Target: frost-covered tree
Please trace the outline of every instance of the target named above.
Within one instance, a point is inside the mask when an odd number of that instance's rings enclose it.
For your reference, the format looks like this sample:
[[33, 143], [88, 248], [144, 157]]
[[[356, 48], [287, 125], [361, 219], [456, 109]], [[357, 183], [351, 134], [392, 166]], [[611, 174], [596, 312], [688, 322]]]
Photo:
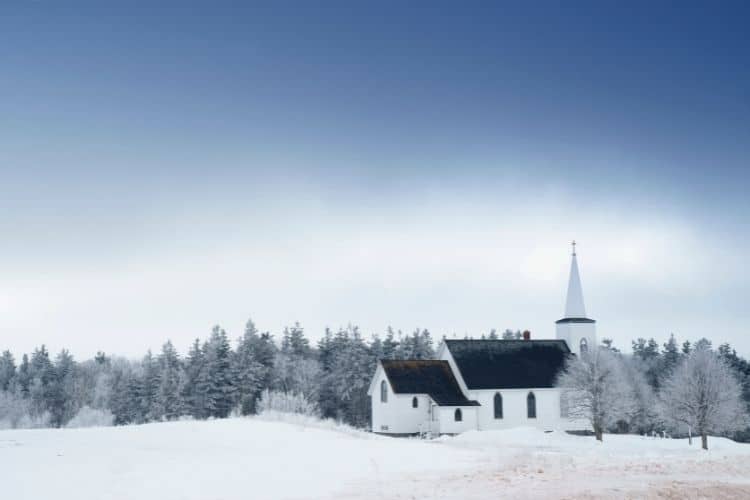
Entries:
[[207, 373], [205, 357], [205, 353], [206, 347], [201, 345], [200, 339], [195, 339], [189, 351], [185, 365], [184, 383], [182, 392], [183, 400], [190, 415], [196, 418], [205, 418], [205, 401], [207, 389]]
[[236, 394], [237, 404], [242, 415], [248, 415], [256, 412], [256, 403], [264, 386], [264, 381], [266, 377], [266, 367], [258, 359], [258, 349], [260, 338], [253, 322], [248, 320], [243, 337], [239, 341], [237, 349], [232, 358], [232, 370], [235, 386], [237, 390]]
[[317, 399], [320, 385], [320, 365], [317, 360], [288, 355], [282, 352], [278, 352], [274, 365], [274, 381], [272, 385], [275, 389], [282, 392], [297, 393], [302, 394], [311, 399]]
[[16, 376], [16, 390], [20, 392], [21, 396], [25, 398], [29, 396], [30, 392], [32, 374], [31, 373], [31, 363], [27, 354], [23, 354], [21, 364], [18, 366]]
[[332, 417], [344, 420], [352, 425], [363, 426], [367, 424], [369, 417], [369, 399], [366, 394], [369, 382], [375, 369], [376, 358], [360, 334], [358, 327], [350, 325], [347, 329], [339, 330], [329, 345], [321, 348], [321, 354], [327, 350], [327, 354], [321, 357], [323, 373], [321, 386], [322, 394], [327, 397], [321, 399], [321, 405], [326, 416]]
[[235, 404], [236, 389], [232, 375], [232, 368], [231, 364], [232, 350], [226, 332], [218, 325], [213, 328], [206, 350], [205, 366], [207, 370], [207, 379], [202, 380], [207, 383], [207, 404], [208, 416], [224, 418], [229, 415]]
[[507, 329], [503, 332], [502, 336], [502, 340], [515, 340], [519, 339], [521, 336], [520, 330], [515, 332], [511, 329]]
[[623, 373], [628, 384], [632, 388], [633, 400], [633, 408], [629, 415], [623, 415], [621, 419], [618, 419], [618, 423], [627, 422], [626, 430], [628, 432], [636, 432], [641, 434], [653, 431], [659, 420], [659, 413], [656, 407], [656, 396], [646, 377], [646, 370], [642, 359], [632, 356], [621, 356]]
[[46, 348], [43, 344], [40, 348], [34, 350], [31, 357], [28, 374], [30, 382], [28, 389], [31, 402], [31, 410], [34, 416], [39, 416], [49, 411], [50, 403], [53, 398], [54, 383], [56, 379], [56, 375], [54, 367]]
[[291, 327], [286, 327], [283, 332], [281, 349], [282, 353], [287, 355], [305, 358], [311, 356], [311, 350], [309, 341], [304, 334], [304, 330], [298, 321]]
[[686, 340], [687, 341], [684, 341], [681, 348], [681, 352], [682, 354], [687, 355], [691, 353], [692, 349], [692, 345], [690, 341]]
[[66, 425], [67, 428], [101, 427], [111, 426], [114, 422], [114, 415], [109, 410], [103, 409], [94, 409], [84, 405], [71, 420]]
[[693, 350], [711, 350], [712, 348], [712, 342], [708, 339], [704, 337], [702, 337], [698, 341], [697, 340], [693, 346]]
[[611, 351], [617, 353], [621, 351], [615, 347], [614, 346], [613, 339], [607, 338], [603, 338], [601, 342], [603, 347]]
[[662, 377], [666, 378], [679, 363], [681, 359], [681, 355], [679, 350], [679, 346], [673, 332], [669, 337], [668, 341], [663, 344], [662, 357], [662, 363], [660, 372]]
[[64, 426], [69, 420], [73, 418], [80, 408], [79, 400], [77, 399], [76, 388], [77, 366], [72, 356], [68, 351], [63, 349], [56, 358], [54, 366], [54, 377], [49, 386], [48, 395], [47, 408], [51, 416], [51, 424], [56, 427]]
[[14, 358], [10, 351], [6, 350], [0, 356], [0, 391], [10, 391], [13, 389], [13, 385], [16, 374], [16, 368]]
[[18, 395], [5, 391], [0, 391], [0, 430], [5, 429], [11, 429], [21, 427], [30, 416], [31, 412], [29, 401]]
[[621, 358], [607, 349], [597, 348], [583, 354], [579, 357], [570, 357], [567, 361], [564, 370], [558, 378], [556, 385], [562, 389], [569, 416], [577, 418], [585, 418], [589, 420], [597, 440], [602, 441], [603, 431], [621, 419], [627, 420], [631, 417], [636, 407], [634, 393], [625, 374]]
[[181, 393], [182, 373], [182, 367], [179, 356], [171, 341], [167, 341], [162, 347], [162, 351], [158, 359], [159, 373], [160, 371], [157, 399], [158, 410], [156, 412], [159, 416], [167, 420], [174, 420], [181, 416], [184, 412], [184, 405]]
[[276, 391], [265, 389], [262, 393], [261, 397], [258, 402], [258, 413], [266, 414], [274, 412], [298, 414], [309, 416], [319, 416], [319, 410], [315, 401], [310, 399], [299, 393]]
[[399, 347], [399, 343], [394, 331], [392, 327], [389, 326], [382, 344], [382, 359], [396, 359], [396, 355]]
[[161, 372], [158, 360], [149, 349], [142, 362], [142, 373], [140, 379], [139, 389], [140, 401], [140, 413], [143, 417], [143, 421], [159, 421], [163, 416], [163, 409], [159, 399], [159, 391], [161, 384]]
[[702, 449], [708, 449], [708, 433], [724, 434], [743, 429], [747, 426], [747, 417], [745, 407], [741, 399], [742, 389], [736, 375], [726, 362], [708, 348], [709, 344], [699, 341], [694, 349], [681, 363], [665, 381], [659, 393], [663, 415], [666, 420], [676, 426], [687, 426], [691, 431], [701, 435]]
[[131, 364], [127, 361], [123, 359], [113, 359], [111, 365], [111, 370], [110, 374], [111, 386], [109, 401], [109, 408], [114, 416], [114, 425], [122, 425], [137, 422], [138, 407], [137, 400], [132, 398], [131, 388], [135, 377]]
[[432, 359], [435, 355], [432, 338], [430, 332], [426, 329], [421, 330], [417, 328], [412, 334], [401, 339], [397, 359]]

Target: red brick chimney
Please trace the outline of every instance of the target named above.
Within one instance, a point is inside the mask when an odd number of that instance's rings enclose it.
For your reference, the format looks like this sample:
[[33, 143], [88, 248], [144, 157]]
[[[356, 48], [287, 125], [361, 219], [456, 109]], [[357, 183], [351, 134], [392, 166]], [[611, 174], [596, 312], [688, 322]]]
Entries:
[[531, 334], [532, 333], [528, 330], [525, 330], [523, 333], [523, 340], [527, 340], [526, 341], [530, 340]]

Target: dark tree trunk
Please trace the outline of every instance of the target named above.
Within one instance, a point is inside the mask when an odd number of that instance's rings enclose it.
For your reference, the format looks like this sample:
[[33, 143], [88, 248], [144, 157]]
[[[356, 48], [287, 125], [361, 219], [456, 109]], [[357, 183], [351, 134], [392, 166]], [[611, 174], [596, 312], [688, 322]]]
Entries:
[[704, 450], [708, 450], [708, 446], [707, 435], [704, 431], [702, 434], [701, 432], [702, 447]]
[[603, 433], [602, 428], [597, 426], [594, 430], [595, 434], [596, 440], [602, 442], [603, 440]]

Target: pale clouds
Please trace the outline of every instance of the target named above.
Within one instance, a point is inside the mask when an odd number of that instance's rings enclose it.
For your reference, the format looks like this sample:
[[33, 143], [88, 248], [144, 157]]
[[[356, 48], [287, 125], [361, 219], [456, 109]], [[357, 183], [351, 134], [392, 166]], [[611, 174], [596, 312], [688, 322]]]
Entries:
[[[734, 241], [706, 241], [706, 230], [687, 220], [626, 209], [602, 209], [565, 196], [549, 197], [541, 203], [527, 204], [520, 195], [493, 202], [443, 201], [439, 192], [421, 200], [394, 199], [387, 207], [344, 204], [315, 197], [299, 198], [293, 206], [269, 203], [249, 210], [239, 206], [189, 211], [176, 218], [153, 218], [147, 229], [124, 226], [118, 237], [103, 246], [90, 245], [99, 235], [87, 234], [73, 256], [46, 255], [44, 269], [37, 269], [17, 254], [16, 266], [5, 264], [0, 289], [0, 332], [2, 344], [20, 353], [44, 342], [54, 350], [67, 346], [80, 356], [89, 356], [99, 349], [134, 356], [171, 338], [183, 351], [194, 336], [205, 336], [212, 324], [221, 323], [236, 337], [250, 315], [263, 328], [278, 334], [284, 325], [300, 320], [314, 339], [325, 328], [358, 323], [366, 333], [382, 333], [388, 324], [406, 330], [424, 326], [437, 335], [480, 335], [492, 328], [530, 328], [538, 338], [554, 335], [553, 323], [562, 313], [571, 239], [577, 240], [587, 312], [599, 322], [599, 337], [613, 337], [621, 347], [637, 336], [664, 338], [673, 330], [680, 338], [710, 337], [731, 341], [741, 349], [750, 350], [742, 334], [743, 309], [733, 302], [747, 282], [747, 274], [738, 274], [741, 250]], [[716, 303], [723, 304], [722, 316], [716, 317]]]

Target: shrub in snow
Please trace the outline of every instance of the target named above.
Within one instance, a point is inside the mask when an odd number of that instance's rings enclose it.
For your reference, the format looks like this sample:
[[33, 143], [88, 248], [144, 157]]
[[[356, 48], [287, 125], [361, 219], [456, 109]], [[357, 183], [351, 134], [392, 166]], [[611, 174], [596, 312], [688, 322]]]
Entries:
[[70, 420], [66, 426], [68, 428], [99, 427], [112, 426], [114, 422], [114, 415], [108, 410], [91, 408], [87, 406], [83, 406], [74, 417]]
[[580, 357], [572, 357], [567, 361], [565, 369], [558, 378], [557, 385], [563, 389], [563, 397], [570, 417], [589, 419], [597, 440], [602, 441], [603, 430], [613, 425], [619, 420], [629, 420], [637, 408], [634, 391], [626, 375], [621, 358], [607, 349], [599, 348], [582, 353]]
[[297, 414], [312, 416], [319, 416], [319, 410], [316, 403], [308, 399], [302, 394], [294, 392], [271, 391], [267, 389], [262, 392], [261, 397], [258, 403], [258, 409], [259, 413], [275, 412]]
[[51, 426], [52, 419], [50, 413], [45, 411], [41, 414], [35, 415], [28, 414], [23, 416], [16, 427], [22, 429], [36, 429], [47, 428]]
[[712, 351], [705, 348], [695, 350], [681, 362], [662, 386], [659, 395], [662, 413], [666, 421], [676, 426], [688, 427], [691, 431], [701, 435], [703, 449], [708, 449], [707, 442], [708, 433], [724, 434], [745, 428], [748, 422], [742, 399], [742, 388], [730, 366]]
[[9, 429], [18, 428], [21, 421], [29, 412], [29, 404], [24, 400], [8, 392], [0, 392], [0, 429]]
[[51, 418], [49, 412], [33, 413], [30, 402], [15, 395], [9, 392], [0, 391], [0, 429], [12, 429], [41, 428], [49, 426]]

